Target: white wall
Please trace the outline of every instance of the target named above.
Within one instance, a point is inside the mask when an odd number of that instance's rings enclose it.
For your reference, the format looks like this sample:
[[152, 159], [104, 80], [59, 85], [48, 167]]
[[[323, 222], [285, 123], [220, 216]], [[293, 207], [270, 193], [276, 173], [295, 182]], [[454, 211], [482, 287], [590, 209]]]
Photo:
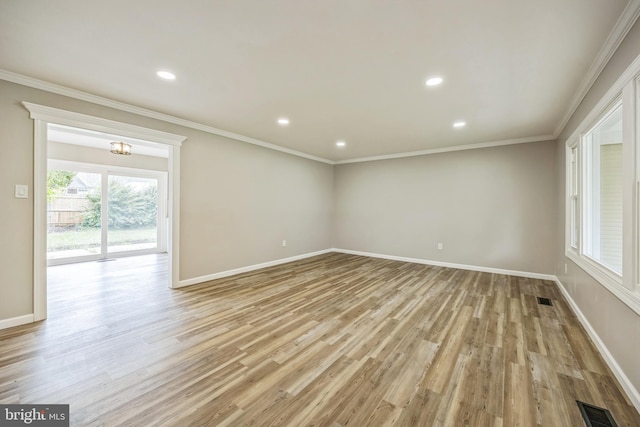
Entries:
[[[547, 274], [553, 272], [553, 257], [549, 249], [552, 245], [555, 225], [554, 142], [539, 142], [372, 162], [340, 165], [335, 167], [335, 218], [334, 241], [337, 248], [443, 262]], [[443, 242], [443, 250], [437, 250], [437, 242]]]
[[[556, 147], [557, 183], [556, 181], [558, 214], [556, 219], [557, 227], [555, 249], [556, 274], [595, 332], [600, 338], [635, 389], [640, 391], [640, 317], [626, 305], [565, 256], [565, 145], [568, 138], [623, 72], [640, 53], [640, 20], [633, 27], [605, 68], [561, 134]], [[564, 274], [565, 263], [569, 271]]]

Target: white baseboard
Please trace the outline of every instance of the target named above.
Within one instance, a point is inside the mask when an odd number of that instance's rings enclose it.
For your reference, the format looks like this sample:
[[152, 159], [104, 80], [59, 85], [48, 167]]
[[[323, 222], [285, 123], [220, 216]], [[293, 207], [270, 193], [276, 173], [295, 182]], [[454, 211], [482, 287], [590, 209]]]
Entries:
[[552, 275], [538, 273], [509, 270], [485, 267], [452, 263], [413, 258], [404, 257], [389, 255], [357, 251], [335, 248], [333, 248], [332, 251], [341, 253], [386, 259], [421, 264], [445, 267], [466, 270], [508, 275], [554, 281], [556, 280], [556, 276]]
[[189, 279], [181, 280], [177, 288], [188, 286], [234, 275], [252, 271], [264, 268], [278, 265], [307, 258], [328, 253], [333, 251], [331, 248], [319, 251], [286, 258], [253, 265], [238, 268]]
[[594, 343], [605, 361], [621, 385], [634, 406], [640, 413], [640, 394], [626, 375], [606, 346], [600, 338], [567, 290], [560, 280], [556, 276], [555, 281], [563, 295]]
[[22, 325], [34, 322], [34, 314], [27, 314], [29, 315], [24, 315], [11, 318], [5, 319], [0, 320], [0, 330]]

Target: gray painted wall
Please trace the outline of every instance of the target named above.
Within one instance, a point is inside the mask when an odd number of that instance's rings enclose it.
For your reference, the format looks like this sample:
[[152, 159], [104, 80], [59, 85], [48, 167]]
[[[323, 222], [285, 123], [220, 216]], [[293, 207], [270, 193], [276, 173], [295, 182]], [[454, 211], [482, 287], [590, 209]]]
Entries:
[[[556, 148], [556, 179], [558, 213], [556, 218], [557, 228], [555, 246], [556, 274], [589, 322], [636, 389], [640, 391], [640, 317], [632, 310], [564, 255], [565, 217], [565, 146], [567, 139], [625, 70], [640, 53], [640, 20], [633, 27], [566, 126], [559, 138]], [[568, 274], [564, 273], [564, 264], [567, 264]]]
[[[453, 263], [548, 274], [553, 273], [553, 257], [549, 249], [552, 245], [555, 225], [555, 184], [554, 142], [541, 142], [371, 162], [335, 166], [335, 218], [334, 241], [337, 248]], [[437, 242], [443, 242], [443, 250], [437, 250]]]
[[[209, 138], [189, 139], [181, 155], [183, 170], [181, 205], [181, 247], [188, 247], [188, 253], [181, 252], [181, 277], [191, 278], [330, 248], [331, 244], [332, 193], [333, 175], [332, 166], [310, 160], [303, 159], [248, 144], [221, 138], [214, 145]], [[281, 247], [282, 239], [287, 241], [287, 247]]]
[[[28, 184], [31, 194], [33, 189], [33, 122], [20, 102], [25, 101], [188, 136], [181, 150], [181, 207], [180, 276], [182, 280], [330, 248], [331, 235], [333, 171], [331, 166], [229, 139], [3, 81], [0, 81], [0, 149], [4, 154], [0, 158], [0, 242], [0, 320], [32, 313], [33, 229], [33, 199], [14, 199], [14, 184]], [[283, 239], [287, 239], [287, 247], [280, 246]]]

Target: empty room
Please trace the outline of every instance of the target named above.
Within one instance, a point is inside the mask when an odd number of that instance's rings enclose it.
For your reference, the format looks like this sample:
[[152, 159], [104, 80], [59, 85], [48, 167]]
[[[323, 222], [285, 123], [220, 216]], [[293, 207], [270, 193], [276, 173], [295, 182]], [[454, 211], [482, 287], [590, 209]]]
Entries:
[[352, 1], [158, 1], [0, 0], [0, 425], [149, 426], [640, 426], [640, 0]]

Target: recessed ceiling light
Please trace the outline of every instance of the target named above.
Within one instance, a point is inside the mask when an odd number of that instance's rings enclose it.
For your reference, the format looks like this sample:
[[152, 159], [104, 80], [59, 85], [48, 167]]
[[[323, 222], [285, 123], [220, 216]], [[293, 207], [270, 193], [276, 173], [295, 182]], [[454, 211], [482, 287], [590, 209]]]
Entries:
[[457, 121], [453, 123], [453, 127], [456, 128], [462, 128], [466, 126], [466, 122], [464, 121]]
[[172, 73], [168, 71], [166, 71], [160, 70], [162, 71], [157, 71], [157, 76], [163, 79], [168, 80], [175, 80], [176, 78], [175, 74]]
[[336, 146], [341, 148], [346, 146], [346, 142], [341, 140], [336, 142]]
[[288, 125], [289, 123], [289, 119], [287, 118], [279, 118], [277, 121], [279, 125], [284, 126]]
[[438, 76], [436, 76], [428, 79], [425, 83], [428, 86], [435, 86], [439, 85], [443, 82], [443, 78]]

